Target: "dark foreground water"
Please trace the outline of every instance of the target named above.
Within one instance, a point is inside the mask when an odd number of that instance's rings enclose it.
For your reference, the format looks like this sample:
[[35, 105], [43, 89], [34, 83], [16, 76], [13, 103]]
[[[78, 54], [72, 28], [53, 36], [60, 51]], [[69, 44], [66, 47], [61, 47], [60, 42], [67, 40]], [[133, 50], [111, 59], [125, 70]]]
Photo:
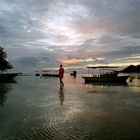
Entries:
[[67, 75], [64, 80], [65, 85], [63, 89], [60, 89], [59, 82], [58, 78], [41, 78], [33, 76], [21, 76], [16, 79], [17, 83], [0, 84], [0, 140], [139, 140], [140, 138], [140, 86], [137, 82], [136, 87], [132, 82], [129, 86], [115, 85], [85, 85], [83, 80], [80, 77], [74, 78]]

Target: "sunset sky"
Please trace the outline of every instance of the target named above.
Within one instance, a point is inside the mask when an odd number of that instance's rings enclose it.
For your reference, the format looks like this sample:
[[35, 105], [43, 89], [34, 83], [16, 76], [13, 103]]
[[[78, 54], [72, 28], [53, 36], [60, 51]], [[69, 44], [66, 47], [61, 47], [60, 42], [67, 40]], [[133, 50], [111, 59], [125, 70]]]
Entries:
[[16, 71], [33, 71], [41, 69], [57, 68], [61, 64], [63, 64], [65, 68], [83, 68], [87, 66], [104, 65], [119, 65], [140, 64], [140, 0], [0, 0], [0, 46], [2, 46], [7, 53], [8, 59]]

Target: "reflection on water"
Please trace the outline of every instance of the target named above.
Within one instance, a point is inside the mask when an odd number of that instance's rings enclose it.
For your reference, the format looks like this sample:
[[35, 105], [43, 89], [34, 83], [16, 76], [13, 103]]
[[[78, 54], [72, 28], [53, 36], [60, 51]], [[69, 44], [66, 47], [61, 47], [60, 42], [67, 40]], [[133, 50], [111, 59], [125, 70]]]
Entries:
[[64, 91], [63, 87], [60, 87], [59, 94], [60, 104], [63, 105], [64, 99]]
[[11, 91], [11, 86], [10, 85], [5, 83], [6, 84], [2, 83], [0, 85], [0, 105], [4, 105], [5, 100], [6, 101], [7, 97], [7, 93], [10, 89]]
[[[136, 91], [132, 86], [114, 85], [95, 85], [91, 84], [85, 85], [82, 78], [77, 76], [74, 80], [73, 77], [68, 76], [64, 78], [65, 85], [63, 89], [61, 89], [59, 83], [59, 79], [53, 78], [47, 78], [31, 77], [19, 77], [18, 84], [10, 85], [6, 85], [6, 86], [1, 93], [4, 93], [7, 101], [4, 106], [0, 107], [0, 140], [126, 140], [131, 139], [133, 140], [140, 139], [139, 131], [140, 129], [140, 88], [139, 86]], [[12, 87], [12, 90], [8, 90]]]
[[124, 87], [127, 87], [128, 85], [129, 84], [115, 83], [103, 83], [99, 82], [101, 83], [93, 82], [95, 83], [84, 83], [84, 84], [87, 89], [87, 93], [86, 91], [87, 94], [98, 93], [112, 93], [110, 94], [114, 93], [115, 90], [114, 89], [120, 88], [120, 89]]

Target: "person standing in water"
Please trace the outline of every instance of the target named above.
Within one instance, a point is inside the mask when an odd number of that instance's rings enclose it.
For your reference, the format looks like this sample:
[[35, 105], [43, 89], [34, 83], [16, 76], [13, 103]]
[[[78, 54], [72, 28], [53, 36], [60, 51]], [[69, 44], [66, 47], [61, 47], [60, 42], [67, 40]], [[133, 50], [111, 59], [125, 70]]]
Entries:
[[60, 85], [64, 86], [64, 84], [62, 80], [64, 76], [64, 69], [62, 64], [61, 63], [59, 70], [59, 75]]

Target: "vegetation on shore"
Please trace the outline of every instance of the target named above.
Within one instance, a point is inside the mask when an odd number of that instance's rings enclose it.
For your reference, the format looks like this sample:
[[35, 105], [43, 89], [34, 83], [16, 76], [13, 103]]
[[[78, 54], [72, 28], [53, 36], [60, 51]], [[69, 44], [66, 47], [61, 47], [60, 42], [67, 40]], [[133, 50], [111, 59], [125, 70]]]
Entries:
[[129, 66], [121, 71], [121, 72], [132, 73], [140, 73], [140, 65], [134, 66], [135, 65], [131, 65]]
[[3, 72], [9, 70], [7, 69], [12, 69], [13, 67], [7, 60], [7, 55], [5, 51], [3, 50], [5, 49], [0, 46], [0, 70], [3, 74]]

